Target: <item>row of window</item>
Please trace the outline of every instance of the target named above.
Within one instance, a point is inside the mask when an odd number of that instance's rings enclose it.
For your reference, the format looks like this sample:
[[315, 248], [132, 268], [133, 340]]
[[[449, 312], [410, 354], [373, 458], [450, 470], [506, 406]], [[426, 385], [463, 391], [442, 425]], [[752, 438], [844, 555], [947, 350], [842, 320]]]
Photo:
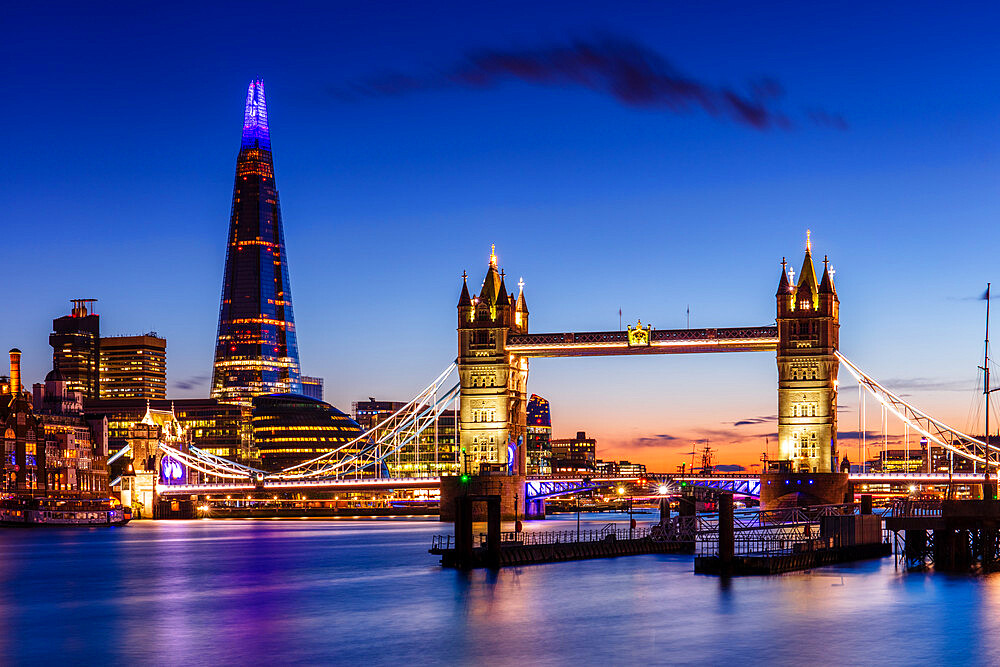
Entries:
[[496, 422], [496, 409], [481, 409], [479, 410], [472, 410], [471, 414], [472, 418], [472, 422], [476, 423], [487, 422]]

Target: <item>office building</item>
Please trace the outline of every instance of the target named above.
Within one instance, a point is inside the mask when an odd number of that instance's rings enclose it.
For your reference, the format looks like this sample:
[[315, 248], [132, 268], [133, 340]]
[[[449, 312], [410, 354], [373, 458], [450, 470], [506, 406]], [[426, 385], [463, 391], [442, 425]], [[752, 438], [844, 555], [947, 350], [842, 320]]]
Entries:
[[588, 438], [585, 432], [577, 432], [576, 437], [574, 438], [555, 439], [551, 440], [552, 453], [552, 459], [557, 459], [579, 461], [586, 461], [592, 463], [596, 462], [596, 439]]
[[81, 392], [84, 398], [95, 399], [100, 398], [100, 335], [99, 316], [92, 311], [92, 305], [97, 299], [74, 299], [70, 315], [53, 319], [53, 331], [48, 338], [53, 351], [53, 369], [58, 371], [68, 384], [69, 390]]
[[533, 393], [528, 402], [526, 411], [527, 417], [526, 462], [528, 475], [544, 475], [551, 473], [551, 460], [552, 456], [551, 437], [552, 428], [549, 401]]
[[390, 401], [379, 401], [374, 398], [370, 397], [368, 401], [357, 401], [352, 404], [352, 411], [356, 422], [366, 431], [371, 429], [391, 415], [405, 406], [406, 402]]
[[241, 147], [237, 161], [222, 291], [211, 395], [222, 402], [251, 406], [253, 397], [264, 394], [300, 393], [302, 389], [289, 279], [278, 193], [275, 182], [264, 88], [261, 81], [252, 81], [249, 87], [245, 108]]
[[318, 377], [301, 376], [302, 392], [303, 395], [310, 398], [321, 401], [323, 400], [323, 379]]
[[100, 398], [105, 399], [164, 399], [166, 395], [166, 340], [160, 337], [153, 331], [143, 335], [104, 337], [100, 339]]
[[[386, 458], [386, 468], [389, 473], [395, 476], [420, 477], [458, 474], [461, 470], [461, 460], [456, 435], [456, 414], [454, 410], [443, 410], [436, 421], [429, 423], [417, 437], [418, 447], [408, 446], [400, 449], [399, 453]], [[404, 407], [407, 403], [394, 401], [379, 401], [369, 397], [368, 401], [353, 402], [352, 407], [356, 422], [366, 431], [373, 429]], [[377, 438], [379, 434], [377, 430], [372, 437]]]

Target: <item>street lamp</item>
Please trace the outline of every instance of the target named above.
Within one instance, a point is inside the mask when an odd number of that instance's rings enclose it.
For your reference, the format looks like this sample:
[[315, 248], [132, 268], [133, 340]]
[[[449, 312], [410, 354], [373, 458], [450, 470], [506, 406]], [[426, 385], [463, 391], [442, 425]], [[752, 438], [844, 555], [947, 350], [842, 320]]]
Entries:
[[665, 485], [661, 485], [658, 487], [658, 491], [660, 495], [666, 495], [668, 491], [668, 487]]

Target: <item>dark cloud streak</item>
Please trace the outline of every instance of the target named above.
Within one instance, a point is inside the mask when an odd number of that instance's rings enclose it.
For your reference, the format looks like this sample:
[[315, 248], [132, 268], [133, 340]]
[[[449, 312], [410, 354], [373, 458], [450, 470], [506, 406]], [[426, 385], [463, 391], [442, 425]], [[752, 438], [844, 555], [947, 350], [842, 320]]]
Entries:
[[[487, 49], [470, 52], [459, 63], [425, 75], [413, 75], [391, 72], [359, 82], [345, 89], [336, 89], [332, 93], [342, 99], [394, 96], [417, 92], [455, 88], [488, 89], [514, 80], [534, 85], [583, 88], [609, 96], [624, 106], [678, 113], [700, 110], [714, 117], [722, 117], [760, 131], [776, 128], [789, 130], [794, 124], [777, 105], [785, 92], [775, 79], [765, 78], [750, 83], [745, 92], [700, 81], [677, 70], [665, 57], [638, 42], [618, 37], [608, 37], [528, 50]], [[810, 108], [804, 117], [816, 125], [842, 130], [848, 125], [841, 115]]]
[[183, 390], [189, 390], [199, 388], [208, 382], [209, 378], [208, 376], [194, 376], [183, 380], [175, 381], [173, 384], [175, 388]]

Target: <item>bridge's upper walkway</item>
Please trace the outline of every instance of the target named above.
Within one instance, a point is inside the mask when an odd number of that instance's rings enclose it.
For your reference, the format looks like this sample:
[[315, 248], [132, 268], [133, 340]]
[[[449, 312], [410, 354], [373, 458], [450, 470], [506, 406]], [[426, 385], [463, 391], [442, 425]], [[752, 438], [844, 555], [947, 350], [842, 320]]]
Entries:
[[507, 338], [506, 351], [525, 357], [604, 356], [632, 354], [664, 354], [722, 352], [775, 351], [778, 343], [778, 331], [776, 326], [755, 327], [656, 330], [650, 328], [641, 330], [648, 333], [647, 337], [635, 336], [635, 330], [600, 332], [537, 333], [514, 335]]

